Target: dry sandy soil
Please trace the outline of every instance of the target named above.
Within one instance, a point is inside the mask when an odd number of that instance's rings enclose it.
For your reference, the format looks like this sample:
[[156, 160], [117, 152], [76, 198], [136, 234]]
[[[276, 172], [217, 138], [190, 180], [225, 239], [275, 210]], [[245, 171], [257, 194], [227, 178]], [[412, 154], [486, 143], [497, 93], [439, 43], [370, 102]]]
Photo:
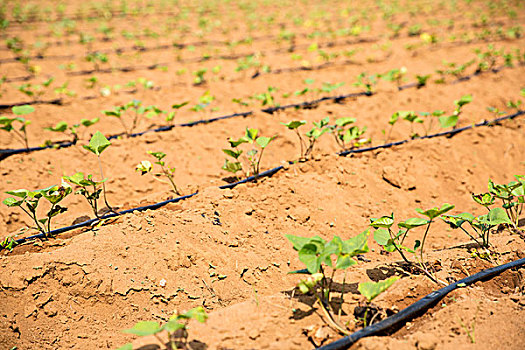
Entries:
[[[16, 1], [5, 4], [9, 25], [0, 31], [3, 40], [0, 49], [1, 105], [28, 103], [36, 107], [27, 130], [30, 147], [68, 139], [45, 129], [61, 121], [74, 123], [83, 118], [101, 118], [97, 124], [80, 133], [80, 140], [72, 147], [17, 154], [0, 160], [0, 200], [9, 197], [3, 192], [20, 188], [37, 189], [60, 183], [61, 177], [80, 171], [99, 177], [96, 157], [83, 148], [97, 129], [107, 136], [121, 134], [101, 156], [109, 202], [120, 211], [177, 197], [169, 186], [134, 170], [138, 162], [151, 158], [146, 151], [165, 151], [167, 164], [176, 168], [175, 180], [183, 195], [198, 192], [197, 196], [153, 210], [122, 215], [95, 227], [69, 231], [48, 240], [33, 240], [0, 253], [0, 347], [4, 349], [116, 349], [130, 341], [137, 350], [170, 348], [166, 333], [141, 338], [121, 332], [142, 320], [165, 322], [174, 313], [203, 305], [209, 317], [206, 323], [189, 322], [187, 343], [178, 345], [190, 349], [301, 349], [322, 346], [343, 337], [330, 326], [312, 295], [301, 295], [295, 287], [301, 276], [287, 273], [304, 267], [285, 234], [331, 239], [335, 235], [347, 240], [368, 228], [371, 219], [394, 212], [396, 219], [417, 216], [415, 208], [431, 208], [448, 202], [456, 206], [450, 213], [484, 214], [486, 210], [473, 201], [470, 194], [485, 192], [488, 180], [506, 184], [525, 171], [525, 116], [467, 130], [450, 137], [415, 139], [399, 146], [344, 156], [330, 133], [320, 138], [310, 159], [300, 161], [298, 137], [281, 124], [293, 120], [307, 120], [306, 128], [323, 118], [354, 117], [373, 147], [384, 144], [391, 114], [400, 110], [454, 112], [454, 100], [469, 93], [474, 99], [462, 109], [458, 128], [497, 117], [487, 107], [514, 114], [506, 102], [519, 100], [525, 81], [523, 23], [524, 5], [521, 1], [421, 2], [364, 2], [346, 7], [338, 1], [234, 2], [190, 2], [176, 6], [169, 1], [153, 2], [139, 14], [123, 14], [115, 1], [112, 14], [102, 3], [67, 2], [64, 15], [75, 19], [67, 22], [57, 14], [55, 2], [19, 2], [42, 10], [53, 9], [46, 22], [32, 16], [16, 22]], [[382, 336], [362, 339], [351, 349], [525, 349], [525, 268], [517, 268], [469, 287], [457, 289], [425, 313]], [[421, 274], [400, 269], [400, 255], [385, 252], [370, 235], [368, 252], [344, 274], [339, 270], [332, 279], [341, 311], [339, 320], [350, 333], [363, 327], [353, 312], [365, 303], [357, 284], [397, 275], [401, 279], [372, 303], [393, 314], [442, 286]], [[454, 281], [490, 267], [525, 257], [525, 235], [500, 227], [492, 232], [492, 260], [481, 259], [466, 235], [437, 219], [427, 240], [426, 254], [441, 280]], [[101, 113], [134, 99], [169, 111], [172, 104], [189, 101], [175, 116], [176, 124], [251, 110], [251, 115], [128, 138], [117, 120]], [[225, 190], [217, 187], [231, 182], [231, 175], [222, 169], [229, 137], [239, 138], [248, 127], [275, 138], [265, 151], [261, 170], [285, 165], [277, 174]], [[416, 76], [432, 74], [426, 86], [398, 91], [396, 84], [379, 78], [372, 95], [320, 102], [308, 108], [288, 108], [272, 114], [263, 112], [260, 100], [248, 98], [275, 86], [274, 101], [281, 105], [364, 91], [354, 84], [359, 73], [380, 74], [403, 67], [408, 70], [403, 84], [417, 81]], [[23, 211], [2, 205], [0, 212], [0, 239], [36, 234]], [[69, 210], [53, 219], [54, 229], [94, 217], [83, 197], [71, 195], [63, 201]], [[474, 74], [481, 59], [474, 50], [488, 51], [490, 47], [519, 57], [508, 67], [500, 55], [491, 69]], [[22, 83], [39, 84], [53, 76], [52, 87], [37, 97], [26, 96], [17, 89]], [[17, 37], [34, 58], [25, 66], [5, 41]], [[460, 65], [475, 60], [463, 71], [436, 84], [445, 61]], [[292, 94], [308, 86], [304, 79], [314, 79], [310, 87], [319, 88], [323, 82], [346, 83], [335, 91]], [[400, 120], [390, 133], [390, 141], [410, 139], [411, 126]], [[106, 52], [109, 60], [96, 68], [84, 58], [90, 49]], [[161, 115], [139, 121], [136, 132], [168, 124]], [[202, 113], [189, 110], [207, 90], [216, 98]], [[24, 147], [13, 135], [2, 131], [0, 149]], [[154, 82], [154, 89], [124, 86], [140, 77]], [[235, 71], [253, 53], [261, 65]], [[52, 90], [66, 82], [76, 96], [58, 95]], [[203, 84], [194, 84], [195, 70], [207, 67]], [[79, 32], [94, 36], [90, 44], [79, 43]], [[424, 136], [428, 121], [411, 130]], [[421, 33], [433, 34], [437, 42], [424, 42]], [[101, 32], [103, 25], [114, 29], [107, 39]], [[409, 246], [424, 233], [415, 229]], [[248, 102], [248, 107], [231, 102], [236, 97]], [[104, 86], [112, 89], [107, 97], [99, 93]], [[11, 109], [5, 105], [1, 115], [11, 116]], [[99, 79], [92, 88], [86, 80], [92, 77]], [[431, 132], [442, 131], [436, 121]], [[38, 75], [27, 70], [36, 64]], [[61, 104], [46, 103], [59, 97]]]

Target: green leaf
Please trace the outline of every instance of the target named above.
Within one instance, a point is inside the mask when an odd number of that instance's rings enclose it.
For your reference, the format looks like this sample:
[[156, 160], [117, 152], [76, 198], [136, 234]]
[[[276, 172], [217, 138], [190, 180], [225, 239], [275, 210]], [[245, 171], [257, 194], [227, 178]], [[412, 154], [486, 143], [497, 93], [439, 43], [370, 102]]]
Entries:
[[490, 225], [507, 224], [512, 224], [512, 223], [504, 209], [500, 208], [495, 208], [491, 210], [490, 210], [487, 216], [487, 221]]
[[455, 100], [454, 103], [457, 107], [461, 107], [473, 101], [472, 95], [463, 95], [459, 100]]
[[454, 127], [457, 125], [458, 119], [458, 115], [451, 115], [449, 116], [443, 116], [439, 117], [439, 121], [442, 128]]
[[242, 164], [239, 162], [231, 162], [227, 160], [225, 160], [225, 162], [223, 166], [222, 165], [222, 169], [227, 171], [230, 172], [235, 173], [241, 170], [242, 170]]
[[189, 101], [187, 101], [177, 104], [173, 104], [172, 107], [174, 109], [179, 109], [188, 104], [189, 104]]
[[372, 218], [371, 221], [370, 226], [371, 226], [375, 228], [390, 228], [394, 222], [394, 219], [393, 214], [392, 212], [391, 216], [384, 216], [380, 218], [376, 219]]
[[359, 283], [358, 288], [359, 292], [370, 302], [383, 292], [387, 290], [391, 286], [400, 278], [395, 276], [385, 280], [377, 282], [369, 282]]
[[311, 242], [312, 241], [316, 241], [320, 242], [324, 245], [326, 242], [325, 240], [318, 236], [310, 237], [304, 237], [287, 234], [285, 236], [293, 245], [294, 249], [298, 251], [301, 250], [304, 245]]
[[428, 209], [425, 211], [419, 208], [414, 209], [419, 213], [429, 218], [429, 220], [432, 220], [440, 215], [441, 215], [445, 213], [454, 208], [454, 205], [448, 204], [449, 203], [444, 203], [441, 207], [441, 208], [436, 207]]
[[305, 264], [308, 271], [312, 274], [319, 272], [321, 264], [321, 259], [319, 258], [320, 252], [318, 248], [318, 245], [310, 243], [306, 243], [298, 252], [299, 260]]
[[18, 106], [12, 107], [12, 112], [16, 115], [26, 115], [31, 113], [35, 111], [34, 107], [30, 105], [21, 105], [23, 106]]
[[166, 154], [162, 152], [156, 152], [148, 151], [147, 153], [151, 155], [156, 158], [156, 159], [160, 161], [161, 160], [165, 157], [166, 157]]
[[265, 137], [261, 136], [256, 139], [256, 143], [263, 149], [268, 146], [268, 144], [277, 136], [269, 137]]
[[97, 116], [96, 118], [90, 119], [92, 120], [86, 119], [81, 119], [80, 124], [86, 127], [92, 126], [100, 120]]
[[133, 346], [132, 343], [126, 343], [126, 344], [122, 346], [115, 350], [133, 350]]
[[207, 320], [208, 316], [202, 306], [201, 306], [191, 309], [184, 314], [180, 315], [182, 317], [189, 319], [194, 319], [201, 323], [203, 323]]
[[494, 204], [495, 200], [494, 195], [493, 197], [491, 193], [484, 193], [480, 194], [472, 194], [472, 197], [475, 202], [479, 204], [484, 206], [488, 206]]
[[237, 140], [235, 140], [231, 138], [227, 141], [229, 142], [231, 147], [233, 148], [237, 147], [241, 144], [245, 143], [249, 143], [250, 142], [246, 137], [242, 137]]
[[344, 241], [343, 242], [343, 246], [342, 253], [351, 255], [349, 256], [354, 256], [358, 254], [362, 254], [368, 252], [369, 249], [367, 243], [369, 234], [369, 230], [367, 229], [356, 236]]
[[18, 189], [16, 190], [10, 191], [6, 191], [5, 193], [16, 196], [22, 198], [26, 198], [29, 194], [31, 192], [25, 189]]
[[305, 120], [302, 120], [298, 121], [291, 121], [287, 123], [281, 123], [289, 129], [294, 130], [292, 129], [296, 129], [301, 126], [306, 124], [306, 122]]
[[98, 156], [108, 147], [112, 144], [111, 143], [101, 132], [97, 131], [96, 131], [94, 135], [92, 137], [89, 143], [89, 145], [83, 147]]
[[246, 128], [246, 132], [245, 135], [246, 139], [250, 140], [250, 142], [251, 142], [255, 141], [257, 137], [258, 131], [257, 129], [250, 128]]
[[133, 327], [129, 329], [123, 330], [124, 333], [135, 334], [133, 335], [144, 336], [153, 335], [161, 331], [162, 331], [162, 327], [155, 321], [138, 321]]
[[238, 159], [238, 157], [244, 152], [241, 150], [237, 150], [223, 149], [222, 151], [229, 156], [234, 157], [232, 158]]
[[420, 218], [410, 218], [402, 222], [398, 223], [398, 226], [403, 228], [410, 229], [428, 224], [429, 222], [428, 220]]
[[16, 199], [12, 197], [7, 197], [3, 202], [3, 204], [7, 205], [9, 207], [14, 207], [19, 206], [25, 201], [21, 200], [16, 200]]
[[357, 120], [355, 118], [349, 117], [344, 117], [342, 118], [336, 119], [335, 123], [337, 123], [335, 124], [341, 127], [344, 127], [349, 124], [353, 123]]
[[387, 230], [383, 228], [378, 228], [374, 233], [374, 239], [379, 245], [384, 246], [388, 244], [391, 239], [390, 235]]
[[355, 259], [350, 258], [350, 256], [345, 254], [346, 255], [342, 255], [338, 256], [335, 267], [335, 269], [339, 269], [341, 270], [345, 269], [354, 265], [357, 265], [357, 261], [353, 260]]
[[178, 322], [176, 319], [171, 320], [171, 318], [167, 323], [163, 325], [161, 330], [165, 330], [171, 333], [181, 329], [185, 329], [186, 327], [186, 325]]
[[60, 121], [53, 127], [49, 127], [44, 129], [47, 130], [57, 132], [64, 132], [67, 130], [68, 124], [64, 121]]

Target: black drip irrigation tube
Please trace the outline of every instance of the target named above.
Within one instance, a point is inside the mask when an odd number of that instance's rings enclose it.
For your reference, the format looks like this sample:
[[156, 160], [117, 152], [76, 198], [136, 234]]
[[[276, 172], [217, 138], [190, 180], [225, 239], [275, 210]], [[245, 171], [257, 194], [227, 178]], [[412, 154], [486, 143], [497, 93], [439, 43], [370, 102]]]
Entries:
[[427, 295], [413, 304], [400, 311], [394, 315], [387, 318], [377, 323], [362, 329], [336, 341], [317, 348], [319, 350], [340, 350], [347, 349], [361, 339], [365, 337], [380, 335], [389, 329], [397, 327], [414, 318], [424, 313], [429, 308], [435, 305], [448, 294], [456, 289], [465, 287], [477, 282], [487, 280], [509, 269], [520, 267], [525, 265], [525, 257], [508, 263], [487, 269], [442, 288]]
[[40, 100], [28, 102], [19, 102], [11, 104], [0, 104], [0, 110], [3, 109], [8, 109], [17, 106], [28, 105], [45, 104], [58, 105], [62, 105], [64, 101], [60, 98], [55, 98], [57, 99], [45, 100]]
[[[156, 210], [168, 204], [177, 202], [196, 196], [199, 192], [195, 192], [190, 194], [167, 200], [153, 204], [129, 209], [116, 213], [112, 213], [104, 215], [99, 218], [90, 219], [80, 223], [64, 227], [50, 231], [47, 235], [41, 233], [18, 239], [15, 241], [17, 245], [20, 244], [37, 239], [44, 239], [55, 236], [61, 233], [84, 227], [89, 226], [99, 221], [114, 218], [126, 214], [134, 212], [139, 212], [149, 210]], [[219, 186], [220, 189], [231, 189], [241, 184], [255, 181], [258, 179], [266, 177], [270, 177], [284, 168], [283, 165], [267, 170], [255, 176], [251, 176], [239, 181], [229, 184]], [[3, 249], [0, 245], [0, 251]]]
[[[372, 96], [374, 93], [367, 91], [361, 91], [361, 92], [346, 94], [335, 96], [327, 96], [315, 100], [262, 109], [259, 111], [271, 114], [275, 112], [291, 108], [305, 108], [312, 107], [326, 101], [333, 101], [337, 103], [345, 99], [363, 96]], [[153, 132], [163, 132], [171, 130], [176, 127], [190, 127], [201, 124], [205, 124], [237, 117], [246, 117], [255, 113], [255, 111], [246, 111], [248, 112], [235, 113], [212, 118], [165, 126], [140, 132], [130, 134], [129, 137], [136, 137]], [[48, 146], [34, 147], [27, 149], [0, 149], [0, 161], [14, 154], [28, 153], [53, 148], [66, 148], [76, 144], [72, 142], [61, 142]], [[482, 72], [477, 71], [450, 83], [453, 84], [468, 80], [472, 77], [477, 76], [482, 74]], [[409, 83], [398, 87], [399, 92], [409, 88], [421, 88], [422, 86], [417, 83]], [[340, 155], [345, 155], [349, 153], [357, 153], [370, 150], [366, 148], [353, 150], [341, 152]], [[491, 69], [491, 72], [496, 73], [505, 68], [505, 66]], [[124, 135], [122, 134], [108, 136], [108, 139], [116, 139]], [[389, 144], [374, 147], [371, 149], [387, 148]], [[401, 144], [406, 142], [406, 140], [392, 143], [392, 146]], [[458, 129], [452, 130], [451, 133], [455, 133]], [[424, 136], [423, 138], [435, 137], [433, 136]], [[58, 103], [62, 103], [61, 99]], [[497, 119], [492, 122], [497, 122]]]
[[[517, 113], [497, 118], [489, 121], [485, 121], [472, 125], [444, 132], [434, 134], [418, 138], [405, 140], [372, 147], [346, 151], [337, 153], [337, 155], [342, 156], [355, 153], [362, 153], [379, 149], [389, 148], [395, 146], [407, 143], [413, 140], [424, 139], [428, 139], [441, 136], [452, 136], [458, 133], [477, 127], [491, 125], [504, 120], [512, 119], [518, 116], [525, 114], [525, 111], [518, 111]], [[194, 193], [153, 204], [125, 210], [118, 213], [113, 213], [102, 216], [100, 219], [92, 219], [73, 225], [53, 230], [48, 233], [48, 236], [52, 236], [75, 229], [89, 226], [97, 221], [111, 218], [137, 211], [154, 210], [164, 206], [170, 203], [174, 203], [196, 196], [199, 192]], [[219, 189], [231, 189], [241, 184], [255, 181], [261, 178], [272, 176], [285, 168], [282, 164], [280, 166], [267, 170], [257, 175], [251, 176], [236, 182], [219, 186]], [[19, 239], [15, 241], [18, 245], [30, 240], [47, 238], [44, 234], [40, 233], [35, 235]], [[287, 161], [287, 164], [291, 165], [295, 162]], [[4, 248], [0, 247], [0, 251]]]
[[424, 136], [399, 141], [376, 146], [364, 148], [354, 149], [344, 151], [337, 153], [340, 156], [346, 156], [350, 154], [361, 153], [380, 149], [391, 148], [391, 147], [407, 143], [414, 140], [427, 139], [444, 136], [450, 137], [461, 132], [472, 129], [476, 127], [492, 125], [501, 121], [512, 119], [525, 114], [525, 111], [518, 111], [518, 112], [491, 120], [486, 120], [478, 123], [455, 129]]

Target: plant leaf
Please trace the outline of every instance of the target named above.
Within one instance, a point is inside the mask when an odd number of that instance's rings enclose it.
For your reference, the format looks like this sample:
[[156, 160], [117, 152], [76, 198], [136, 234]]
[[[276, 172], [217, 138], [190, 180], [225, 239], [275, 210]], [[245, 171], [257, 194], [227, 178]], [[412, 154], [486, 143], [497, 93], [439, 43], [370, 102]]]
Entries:
[[98, 156], [108, 147], [112, 144], [111, 143], [100, 131], [96, 131], [94, 135], [92, 137], [88, 145], [82, 146], [86, 149]]
[[20, 116], [21, 115], [26, 115], [31, 113], [35, 111], [34, 107], [30, 105], [24, 105], [20, 106], [16, 106], [12, 107], [12, 112], [16, 115]]
[[400, 277], [395, 276], [385, 280], [377, 282], [369, 282], [359, 283], [358, 288], [359, 292], [370, 302], [379, 295], [386, 290], [396, 282]]
[[142, 336], [153, 335], [161, 331], [162, 331], [162, 327], [155, 321], [138, 321], [133, 327], [129, 329], [123, 330], [124, 333], [134, 334], [135, 335]]

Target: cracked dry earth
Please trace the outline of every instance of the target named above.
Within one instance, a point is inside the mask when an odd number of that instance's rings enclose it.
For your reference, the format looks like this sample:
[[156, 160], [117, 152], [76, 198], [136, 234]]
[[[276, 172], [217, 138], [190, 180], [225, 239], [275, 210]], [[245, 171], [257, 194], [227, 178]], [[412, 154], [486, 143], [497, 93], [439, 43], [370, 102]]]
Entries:
[[[287, 272], [301, 267], [296, 254], [284, 237], [287, 233], [306, 236], [319, 235], [327, 239], [336, 234], [346, 239], [366, 229], [369, 218], [392, 212], [401, 217], [413, 215], [413, 208], [434, 206], [446, 202], [454, 203], [457, 211], [480, 210], [471, 203], [470, 193], [484, 190], [488, 177], [500, 182], [509, 181], [508, 174], [523, 170], [524, 120], [519, 119], [449, 137], [415, 141], [395, 148], [349, 157], [326, 155], [311, 161], [294, 165], [272, 177], [228, 190], [207, 187], [196, 197], [158, 210], [126, 215], [96, 230], [72, 232], [35, 246], [22, 246], [0, 259], [1, 288], [0, 343], [9, 348], [115, 348], [134, 338], [119, 332], [140, 320], [166, 320], [173, 311], [203, 305], [211, 315], [206, 324], [190, 324], [190, 348], [310, 348], [339, 338], [323, 321], [323, 317], [311, 298], [292, 293], [298, 277]], [[456, 348], [519, 349], [524, 345], [525, 327], [521, 321], [525, 307], [524, 268], [507, 272], [489, 281], [453, 292], [427, 313], [385, 337], [375, 337], [359, 341], [355, 349], [452, 349]], [[342, 317], [352, 330], [353, 310], [362, 300], [357, 291], [357, 282], [382, 279], [394, 272], [403, 278], [374, 302], [383, 308], [400, 310], [438, 287], [425, 277], [392, 271], [392, 264], [398, 260], [398, 256], [382, 254], [379, 246], [370, 240], [372, 250], [359, 265], [351, 268], [346, 279]], [[472, 257], [464, 246], [468, 238], [438, 222], [429, 238], [429, 259], [443, 266], [437, 276], [459, 279], [488, 267], [488, 263]], [[493, 243], [498, 253], [497, 264], [524, 257], [525, 241], [518, 235], [503, 231], [494, 233]], [[163, 347], [158, 338], [134, 339], [135, 346], [140, 349]], [[472, 327], [475, 342], [466, 334]], [[336, 274], [335, 281], [340, 284], [343, 276]], [[167, 281], [163, 288], [159, 284], [161, 278]]]

